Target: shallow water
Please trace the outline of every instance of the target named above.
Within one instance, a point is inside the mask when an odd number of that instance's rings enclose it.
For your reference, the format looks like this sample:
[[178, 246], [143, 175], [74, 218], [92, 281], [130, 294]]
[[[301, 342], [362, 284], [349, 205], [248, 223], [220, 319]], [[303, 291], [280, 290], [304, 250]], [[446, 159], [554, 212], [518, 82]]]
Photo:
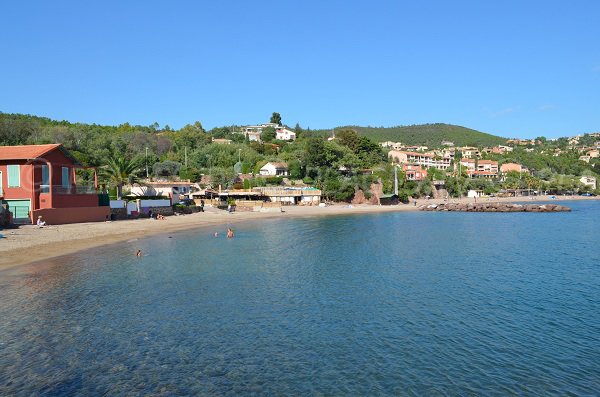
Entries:
[[[286, 220], [269, 220], [236, 226], [236, 238], [213, 237], [214, 229], [167, 235], [135, 241], [0, 272], [0, 395], [176, 395], [580, 395], [595, 395], [600, 389], [600, 201], [569, 203], [574, 212], [545, 214], [519, 213], [401, 213]], [[146, 254], [140, 259], [133, 255], [138, 247]]]

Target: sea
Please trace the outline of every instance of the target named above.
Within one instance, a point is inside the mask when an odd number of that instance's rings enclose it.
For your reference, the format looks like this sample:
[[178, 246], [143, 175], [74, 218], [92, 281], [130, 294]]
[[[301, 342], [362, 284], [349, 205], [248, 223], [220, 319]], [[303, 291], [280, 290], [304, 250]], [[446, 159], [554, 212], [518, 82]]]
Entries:
[[[592, 396], [600, 393], [600, 201], [569, 202], [572, 213], [496, 213], [412, 212], [265, 220], [236, 224], [233, 239], [225, 238], [226, 225], [140, 239], [0, 271], [0, 396]], [[137, 249], [142, 249], [142, 258], [134, 256]]]

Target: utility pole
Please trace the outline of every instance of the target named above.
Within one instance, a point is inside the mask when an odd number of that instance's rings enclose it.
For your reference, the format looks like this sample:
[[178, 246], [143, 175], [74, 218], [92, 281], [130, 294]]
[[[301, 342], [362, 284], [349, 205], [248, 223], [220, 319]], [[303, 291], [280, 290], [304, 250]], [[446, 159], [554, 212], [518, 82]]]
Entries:
[[146, 176], [147, 180], [149, 178], [148, 165], [148, 158], [147, 160], [148, 154], [148, 148], [146, 145], [145, 150], [145, 160]]
[[397, 169], [397, 165], [394, 164], [394, 193], [397, 197], [398, 195], [398, 182]]
[[184, 149], [184, 162], [186, 169], [188, 164], [187, 161], [187, 146], [185, 146]]
[[238, 162], [241, 162], [241, 149], [242, 151], [241, 147], [239, 150], [238, 148]]

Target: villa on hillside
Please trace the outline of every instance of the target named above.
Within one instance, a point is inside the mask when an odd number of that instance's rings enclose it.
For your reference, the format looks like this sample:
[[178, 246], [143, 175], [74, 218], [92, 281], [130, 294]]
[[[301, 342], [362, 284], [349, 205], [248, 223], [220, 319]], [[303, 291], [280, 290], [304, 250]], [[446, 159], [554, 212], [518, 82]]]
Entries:
[[461, 153], [463, 158], [477, 158], [481, 157], [481, 153], [478, 148], [465, 146], [458, 149]]
[[285, 176], [289, 175], [287, 163], [275, 162], [269, 162], [260, 168], [259, 174], [262, 176]]
[[97, 221], [105, 221], [111, 212], [107, 200], [100, 205], [101, 198], [98, 194], [98, 186], [95, 169], [93, 185], [81, 185], [77, 184], [75, 169], [84, 169], [83, 165], [76, 159], [60, 144], [0, 146], [0, 200], [8, 205], [15, 223], [35, 223], [38, 216], [42, 216], [44, 220], [50, 224], [58, 224]]
[[407, 181], [421, 181], [427, 178], [428, 174], [426, 169], [419, 165], [403, 164], [402, 166], [402, 170], [404, 173]]
[[521, 164], [515, 163], [505, 163], [500, 166], [500, 173], [504, 175], [508, 173], [509, 172], [516, 172], [521, 173], [526, 171], [526, 170]]
[[596, 179], [595, 177], [587, 176], [582, 176], [580, 179], [580, 181], [583, 185], [588, 186], [590, 186], [592, 190], [596, 190], [597, 185], [596, 183]]
[[464, 167], [465, 168], [467, 172], [476, 170], [476, 164], [475, 159], [467, 158], [462, 158], [459, 163], [459, 168], [462, 167]]
[[261, 142], [261, 135], [264, 129], [268, 127], [272, 127], [275, 131], [276, 135], [276, 139], [281, 140], [288, 141], [292, 141], [296, 139], [296, 133], [278, 124], [274, 123], [266, 123], [258, 125], [254, 125], [242, 127], [241, 132], [235, 132], [243, 134], [247, 137], [249, 141], [254, 141]]
[[480, 160], [476, 161], [475, 159], [467, 158], [462, 158], [459, 163], [459, 168], [464, 167], [468, 176], [471, 178], [493, 178], [497, 177], [498, 173], [498, 162], [490, 160]]
[[394, 162], [400, 164], [413, 164], [420, 165], [426, 168], [432, 167], [437, 169], [444, 170], [449, 169], [452, 158], [448, 157], [438, 157], [433, 154], [392, 150], [388, 153], [388, 157]]
[[403, 145], [401, 142], [397, 142], [387, 141], [385, 142], [381, 142], [379, 145], [384, 148], [389, 148], [393, 149], [398, 150], [402, 149]]

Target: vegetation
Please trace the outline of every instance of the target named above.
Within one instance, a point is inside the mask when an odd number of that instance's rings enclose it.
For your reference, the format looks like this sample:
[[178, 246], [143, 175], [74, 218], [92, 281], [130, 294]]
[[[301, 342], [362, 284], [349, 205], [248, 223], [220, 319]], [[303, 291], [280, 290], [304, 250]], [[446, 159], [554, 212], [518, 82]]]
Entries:
[[[401, 142], [408, 145], [421, 145], [433, 148], [442, 147], [442, 141], [451, 141], [457, 146], [492, 146], [506, 143], [506, 138], [496, 136], [460, 126], [439, 123], [433, 124], [389, 127], [369, 127], [351, 126], [335, 127], [335, 133], [337, 137], [339, 130], [351, 129], [357, 131], [359, 135], [367, 137], [376, 142], [382, 142], [386, 141]], [[331, 135], [331, 130], [316, 130], [312, 134], [321, 135]]]
[[[337, 201], [350, 201], [357, 190], [362, 190], [368, 199], [372, 183], [381, 183], [385, 194], [394, 193], [394, 171], [392, 165], [388, 163], [386, 153], [376, 142], [385, 140], [400, 141], [406, 144], [440, 148], [443, 140], [452, 141], [455, 145], [490, 146], [505, 143], [505, 139], [465, 128], [444, 124], [386, 128], [362, 127], [343, 127], [335, 129], [336, 140], [327, 140], [332, 131], [303, 129], [298, 123], [294, 128], [298, 139], [293, 142], [277, 141], [274, 128], [264, 128], [261, 142], [249, 142], [237, 126], [223, 126], [206, 131], [198, 121], [175, 130], [167, 126], [161, 127], [156, 123], [149, 126], [137, 126], [126, 123], [116, 126], [74, 123], [27, 115], [0, 113], [0, 145], [62, 143], [83, 165], [100, 168], [101, 181], [115, 189], [117, 195], [121, 198], [123, 185], [137, 181], [147, 171], [151, 177], [167, 179], [179, 178], [198, 182], [203, 175], [210, 177], [212, 186], [250, 188], [256, 186], [290, 184], [300, 185], [307, 184], [321, 189], [326, 200]], [[463, 196], [470, 189], [480, 190], [487, 194], [495, 194], [507, 189], [527, 189], [560, 192], [590, 190], [578, 181], [582, 175], [599, 177], [600, 171], [600, 159], [593, 159], [588, 163], [581, 161], [579, 152], [571, 148], [567, 138], [550, 141], [543, 137], [538, 137], [539, 145], [517, 146], [513, 151], [502, 154], [484, 154], [483, 158], [497, 161], [501, 164], [512, 162], [521, 164], [531, 170], [531, 175], [508, 174], [504, 178], [492, 180], [466, 178], [466, 174], [459, 175], [451, 169], [447, 172], [434, 169], [428, 169], [428, 179], [420, 182], [407, 181], [403, 173], [399, 172], [399, 196], [404, 203], [411, 197], [426, 197], [434, 194], [433, 180], [444, 180], [447, 193], [452, 196]], [[287, 162], [289, 170], [288, 182], [283, 177], [239, 179], [238, 174], [258, 174], [261, 167], [268, 162]], [[581, 138], [582, 144], [591, 145], [600, 139], [586, 135]], [[219, 144], [212, 141], [218, 138], [230, 139], [233, 144]], [[281, 115], [273, 113], [270, 121], [281, 124]], [[458, 151], [456, 160], [462, 155]]]

